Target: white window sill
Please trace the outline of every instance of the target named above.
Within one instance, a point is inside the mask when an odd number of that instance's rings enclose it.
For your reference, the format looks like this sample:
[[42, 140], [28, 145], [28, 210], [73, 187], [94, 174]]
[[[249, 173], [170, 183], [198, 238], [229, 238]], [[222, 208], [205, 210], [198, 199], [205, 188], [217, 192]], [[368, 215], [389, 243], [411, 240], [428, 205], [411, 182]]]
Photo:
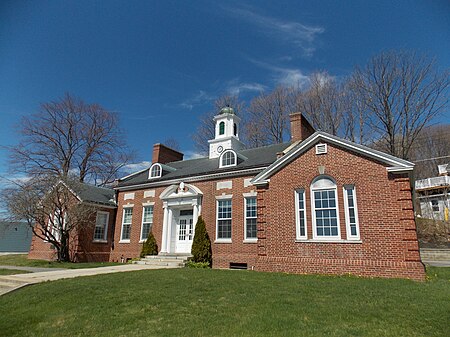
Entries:
[[108, 243], [108, 241], [106, 240], [93, 240], [93, 243]]
[[144, 243], [146, 240], [145, 238], [144, 240], [142, 239], [138, 242], [140, 243]]
[[232, 243], [232, 240], [230, 239], [217, 239], [213, 242], [216, 243]]
[[244, 238], [243, 243], [257, 243], [257, 239], [245, 239]]
[[130, 243], [130, 240], [120, 240], [119, 243]]
[[360, 244], [362, 243], [362, 240], [352, 240], [334, 239], [296, 239], [295, 242], [300, 243], [341, 243], [345, 244], [349, 243]]

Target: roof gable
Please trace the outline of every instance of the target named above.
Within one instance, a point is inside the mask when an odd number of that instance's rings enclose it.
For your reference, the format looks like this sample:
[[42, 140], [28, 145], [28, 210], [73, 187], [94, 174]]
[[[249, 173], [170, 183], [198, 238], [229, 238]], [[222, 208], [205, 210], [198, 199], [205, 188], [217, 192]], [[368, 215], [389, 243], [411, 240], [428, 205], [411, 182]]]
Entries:
[[366, 157], [379, 161], [388, 165], [387, 170], [391, 172], [401, 172], [413, 170], [414, 164], [410, 162], [393, 156], [344, 139], [332, 135], [321, 131], [317, 131], [305, 140], [293, 146], [286, 151], [285, 155], [277, 160], [254, 178], [251, 182], [255, 185], [267, 183], [269, 178], [274, 174], [307, 151], [320, 141], [336, 145], [349, 151], [354, 152]]

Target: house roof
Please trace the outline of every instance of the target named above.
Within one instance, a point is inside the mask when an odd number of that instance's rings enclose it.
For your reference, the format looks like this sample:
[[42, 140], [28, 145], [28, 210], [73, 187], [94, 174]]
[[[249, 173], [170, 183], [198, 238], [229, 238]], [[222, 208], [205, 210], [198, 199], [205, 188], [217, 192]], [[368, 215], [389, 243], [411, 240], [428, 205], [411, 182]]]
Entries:
[[89, 184], [83, 183], [78, 183], [72, 191], [81, 201], [86, 202], [102, 205], [116, 207], [115, 198], [115, 193], [114, 189], [104, 187], [100, 187]]
[[173, 180], [182, 179], [198, 176], [208, 176], [214, 174], [238, 174], [242, 171], [252, 169], [258, 169], [262, 170], [274, 162], [277, 158], [277, 153], [284, 151], [291, 143], [283, 143], [239, 151], [239, 155], [247, 158], [244, 160], [238, 158], [238, 165], [233, 167], [219, 168], [219, 158], [215, 158], [211, 159], [207, 157], [195, 159], [171, 162], [164, 164], [176, 170], [170, 172], [166, 172], [162, 177], [149, 179], [149, 168], [135, 173], [120, 179], [116, 188], [118, 189], [131, 186], [144, 184], [161, 183]]
[[414, 164], [408, 161], [396, 157], [367, 147], [332, 135], [321, 131], [317, 131], [305, 140], [292, 146], [285, 155], [274, 162], [263, 171], [256, 176], [251, 182], [255, 185], [267, 183], [269, 178], [283, 167], [305, 152], [313, 146], [321, 141], [332, 144], [351, 151], [384, 163], [388, 165], [387, 170], [391, 172], [401, 172], [413, 170]]

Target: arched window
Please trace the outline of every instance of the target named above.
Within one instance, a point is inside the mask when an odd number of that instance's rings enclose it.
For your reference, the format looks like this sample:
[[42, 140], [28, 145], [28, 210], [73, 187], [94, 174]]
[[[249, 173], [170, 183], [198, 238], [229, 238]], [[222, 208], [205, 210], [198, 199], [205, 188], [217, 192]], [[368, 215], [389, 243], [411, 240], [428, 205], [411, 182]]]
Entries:
[[236, 166], [237, 162], [236, 157], [236, 155], [234, 151], [228, 150], [230, 151], [225, 151], [222, 155], [220, 161], [220, 167], [223, 167]]
[[234, 129], [233, 127], [234, 135], [235, 136], [237, 136], [237, 125], [238, 124], [234, 123]]
[[162, 170], [161, 165], [156, 163], [156, 164], [153, 165], [150, 170], [150, 174], [149, 178], [156, 178], [161, 177], [162, 173]]
[[339, 215], [338, 208], [337, 187], [335, 182], [329, 177], [325, 176], [321, 176], [316, 178], [311, 185], [311, 194], [313, 229], [313, 237], [317, 239], [340, 239]]
[[224, 135], [225, 131], [225, 122], [221, 121], [223, 122], [220, 122], [219, 127], [219, 135]]

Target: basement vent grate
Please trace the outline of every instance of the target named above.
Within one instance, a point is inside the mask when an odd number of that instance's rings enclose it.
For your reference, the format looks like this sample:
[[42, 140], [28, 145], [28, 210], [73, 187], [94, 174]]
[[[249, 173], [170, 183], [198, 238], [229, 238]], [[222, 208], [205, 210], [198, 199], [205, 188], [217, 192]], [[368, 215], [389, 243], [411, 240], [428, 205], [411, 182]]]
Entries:
[[327, 152], [327, 144], [317, 144], [316, 147], [316, 153], [317, 155], [322, 154], [326, 154]]
[[248, 268], [247, 263], [235, 263], [231, 262], [230, 265], [230, 269], [236, 269], [247, 270]]

